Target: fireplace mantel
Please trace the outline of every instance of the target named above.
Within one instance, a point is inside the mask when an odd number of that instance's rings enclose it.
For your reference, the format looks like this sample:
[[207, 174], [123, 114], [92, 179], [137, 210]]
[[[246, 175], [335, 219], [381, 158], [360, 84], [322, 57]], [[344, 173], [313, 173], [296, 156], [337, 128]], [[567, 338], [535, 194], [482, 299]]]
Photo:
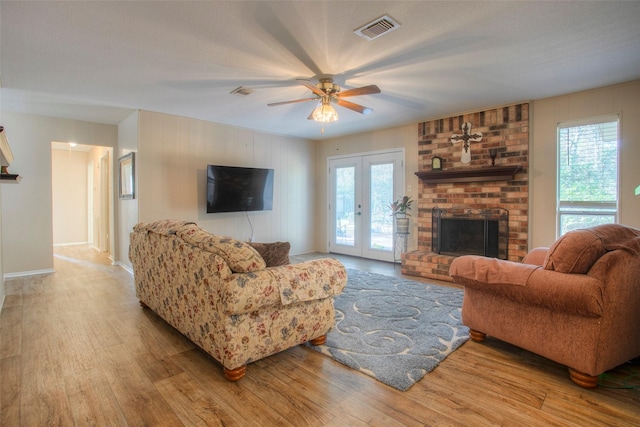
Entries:
[[514, 179], [516, 174], [522, 170], [522, 166], [511, 166], [501, 167], [492, 166], [480, 168], [431, 171], [419, 171], [415, 173], [419, 178], [428, 183], [449, 182], [476, 182], [491, 181], [510, 180]]

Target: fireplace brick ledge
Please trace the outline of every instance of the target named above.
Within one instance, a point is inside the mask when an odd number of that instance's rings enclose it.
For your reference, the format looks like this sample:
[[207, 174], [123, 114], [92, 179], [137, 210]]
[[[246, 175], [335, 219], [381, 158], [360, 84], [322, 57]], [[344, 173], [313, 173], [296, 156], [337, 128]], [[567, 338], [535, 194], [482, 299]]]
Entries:
[[419, 171], [414, 174], [427, 183], [450, 182], [473, 182], [514, 180], [516, 174], [522, 170], [522, 166], [505, 166], [501, 167], [493, 166], [481, 168], [445, 170], [437, 171]]

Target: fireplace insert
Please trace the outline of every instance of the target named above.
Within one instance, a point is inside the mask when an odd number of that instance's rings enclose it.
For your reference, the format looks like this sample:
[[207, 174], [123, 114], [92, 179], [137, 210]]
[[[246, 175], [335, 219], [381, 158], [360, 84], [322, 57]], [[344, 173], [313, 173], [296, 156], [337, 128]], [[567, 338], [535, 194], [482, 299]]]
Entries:
[[484, 210], [460, 208], [442, 209], [435, 206], [432, 210], [432, 251], [439, 254], [459, 256], [464, 255], [479, 255], [502, 259], [508, 259], [508, 243], [509, 239], [508, 224], [509, 211], [505, 209], [493, 208]]

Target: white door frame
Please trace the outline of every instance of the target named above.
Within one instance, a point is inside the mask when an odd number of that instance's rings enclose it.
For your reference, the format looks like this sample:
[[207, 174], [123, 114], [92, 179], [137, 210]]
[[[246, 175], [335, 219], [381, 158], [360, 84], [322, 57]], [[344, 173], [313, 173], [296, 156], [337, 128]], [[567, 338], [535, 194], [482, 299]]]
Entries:
[[99, 236], [98, 240], [99, 250], [102, 252], [110, 252], [110, 218], [109, 214], [110, 210], [110, 193], [109, 189], [110, 175], [110, 153], [108, 150], [100, 159], [100, 205], [99, 228]]
[[[327, 180], [327, 224], [329, 252], [394, 262], [394, 256], [393, 249], [386, 251], [373, 249], [369, 240], [371, 235], [370, 224], [370, 195], [365, 189], [369, 188], [369, 174], [365, 173], [373, 165], [387, 162], [391, 159], [395, 164], [394, 168], [393, 199], [389, 203], [401, 196], [404, 190], [405, 168], [405, 148], [396, 148], [398, 149], [383, 150], [328, 157], [327, 162], [328, 175]], [[353, 165], [360, 176], [356, 177], [355, 199], [356, 210], [354, 232], [354, 246], [336, 244], [335, 240], [336, 235], [335, 210], [334, 202], [335, 198], [335, 167]]]

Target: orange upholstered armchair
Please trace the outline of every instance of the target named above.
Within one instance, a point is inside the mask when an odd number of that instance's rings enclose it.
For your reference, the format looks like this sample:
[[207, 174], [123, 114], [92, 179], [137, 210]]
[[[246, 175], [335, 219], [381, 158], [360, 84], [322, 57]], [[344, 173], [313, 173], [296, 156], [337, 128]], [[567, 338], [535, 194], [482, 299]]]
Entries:
[[470, 328], [472, 341], [483, 341], [488, 334], [569, 367], [570, 377], [577, 385], [595, 388], [600, 374], [640, 355], [640, 230], [616, 224], [610, 224], [566, 233], [549, 248], [538, 248], [531, 251], [521, 263], [470, 255], [457, 258], [451, 265], [450, 274], [455, 282], [465, 287], [462, 315], [463, 323]]

